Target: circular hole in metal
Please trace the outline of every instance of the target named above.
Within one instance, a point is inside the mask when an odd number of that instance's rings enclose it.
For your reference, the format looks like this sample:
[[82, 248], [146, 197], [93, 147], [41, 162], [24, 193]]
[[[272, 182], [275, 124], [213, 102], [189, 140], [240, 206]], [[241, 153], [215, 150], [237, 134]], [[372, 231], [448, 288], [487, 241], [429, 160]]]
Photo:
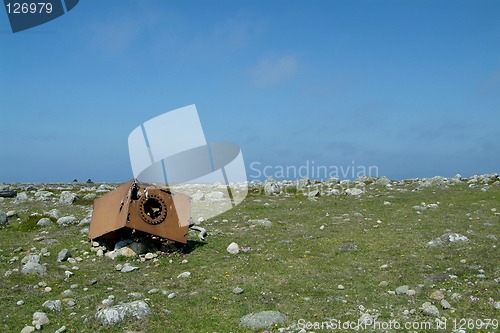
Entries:
[[167, 207], [163, 199], [158, 196], [152, 195], [147, 198], [143, 197], [139, 204], [139, 212], [142, 218], [146, 223], [155, 225], [161, 223], [166, 220], [167, 214]]

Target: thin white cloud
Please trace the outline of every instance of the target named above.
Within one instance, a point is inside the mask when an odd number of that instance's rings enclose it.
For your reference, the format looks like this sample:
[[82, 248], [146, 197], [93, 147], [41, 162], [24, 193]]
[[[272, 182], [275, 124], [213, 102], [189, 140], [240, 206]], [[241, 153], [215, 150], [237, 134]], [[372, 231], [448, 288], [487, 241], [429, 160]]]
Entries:
[[255, 67], [250, 70], [250, 75], [251, 83], [254, 87], [261, 88], [267, 88], [276, 86], [290, 79], [297, 73], [298, 67], [298, 61], [296, 57], [289, 55], [283, 56], [267, 56], [261, 59], [261, 60]]

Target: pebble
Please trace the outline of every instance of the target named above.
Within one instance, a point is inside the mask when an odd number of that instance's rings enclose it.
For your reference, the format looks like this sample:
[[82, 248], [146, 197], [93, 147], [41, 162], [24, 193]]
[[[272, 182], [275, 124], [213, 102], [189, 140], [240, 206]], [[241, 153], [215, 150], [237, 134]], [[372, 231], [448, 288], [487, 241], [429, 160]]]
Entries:
[[233, 293], [236, 294], [241, 294], [245, 291], [243, 289], [239, 287], [235, 287], [233, 290]]
[[52, 288], [47, 286], [47, 287], [44, 288], [44, 292], [48, 293], [52, 291]]
[[346, 288], [341, 284], [340, 284], [337, 286], [338, 290], [343, 290]]
[[395, 293], [399, 295], [402, 294], [406, 294], [408, 292], [409, 288], [407, 285], [402, 285], [404, 286], [400, 286], [396, 288]]
[[238, 254], [240, 250], [239, 245], [236, 243], [232, 242], [227, 248], [227, 252], [230, 254]]
[[25, 305], [24, 304], [26, 303], [22, 300], [20, 300], [15, 303], [19, 306]]
[[450, 303], [447, 301], [443, 299], [440, 303], [443, 309], [450, 309], [451, 307]]
[[440, 301], [444, 299], [444, 295], [442, 291], [438, 290], [439, 291], [435, 291], [428, 297], [433, 300]]
[[171, 293], [166, 297], [169, 299], [174, 299], [176, 297], [176, 293]]
[[189, 272], [184, 272], [180, 274], [176, 277], [179, 278], [186, 278], [190, 276], [192, 274]]
[[378, 286], [381, 287], [387, 287], [389, 284], [389, 282], [384, 280], [385, 281], [381, 281]]

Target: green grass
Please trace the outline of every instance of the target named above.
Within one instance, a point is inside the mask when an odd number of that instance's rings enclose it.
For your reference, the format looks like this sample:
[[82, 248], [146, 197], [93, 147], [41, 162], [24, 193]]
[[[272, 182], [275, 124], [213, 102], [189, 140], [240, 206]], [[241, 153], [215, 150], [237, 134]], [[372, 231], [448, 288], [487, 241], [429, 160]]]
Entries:
[[[55, 207], [83, 219], [90, 203], [77, 202], [75, 206], [59, 207], [57, 203], [37, 202], [15, 205], [9, 200], [0, 203], [0, 210], [18, 210], [20, 222], [13, 218], [9, 226], [0, 230], [0, 272], [2, 280], [0, 331], [17, 332], [31, 322], [32, 313], [43, 309], [44, 300], [64, 298], [59, 294], [75, 283], [80, 286], [73, 290], [76, 307], [63, 309], [59, 314], [48, 313], [51, 322], [43, 331], [53, 331], [65, 324], [70, 332], [122, 332], [126, 330], [148, 332], [258, 332], [239, 327], [239, 318], [253, 311], [278, 310], [289, 318], [284, 327], [290, 326], [302, 318], [307, 321], [356, 320], [360, 317], [358, 306], [378, 310], [379, 320], [420, 321], [434, 321], [417, 310], [433, 291], [443, 288], [446, 298], [456, 310], [440, 310], [441, 315], [449, 319], [469, 318], [473, 319], [498, 318], [498, 313], [489, 302], [490, 298], [500, 300], [496, 278], [500, 276], [498, 241], [488, 236], [498, 236], [500, 217], [490, 210], [499, 207], [500, 186], [493, 186], [485, 193], [479, 188], [471, 189], [464, 183], [444, 188], [431, 187], [418, 190], [410, 183], [390, 189], [372, 184], [367, 185], [367, 192], [359, 198], [347, 196], [321, 197], [311, 201], [295, 191], [286, 198], [252, 193], [236, 208], [208, 221], [205, 226], [210, 233], [206, 243], [197, 243], [195, 234], [190, 235], [190, 250], [161, 255], [158, 262], [132, 262], [139, 270], [128, 273], [115, 272], [115, 264], [131, 260], [97, 258], [77, 226], [64, 227], [38, 227], [34, 225], [40, 217], [28, 217], [33, 212], [43, 213]], [[130, 301], [129, 292], [142, 292], [152, 306], [154, 315], [141, 322], [128, 322], [113, 328], [102, 328], [94, 318], [97, 307], [110, 293], [116, 296], [116, 303]], [[48, 274], [44, 277], [22, 275], [18, 271], [4, 277], [6, 271], [21, 268], [20, 260], [29, 252], [38, 253], [44, 246], [52, 255], [41, 260], [47, 264]], [[424, 247], [429, 240], [451, 231], [466, 235], [471, 241], [462, 245], [433, 248]], [[56, 261], [57, 253], [63, 248], [72, 249], [73, 256], [83, 258], [75, 271], [70, 263], [62, 263], [76, 274], [65, 280], [64, 271]], [[415, 296], [391, 295], [387, 292], [401, 285], [408, 285], [417, 292]], [[225, 250], [231, 241], [252, 249], [248, 252], [230, 256]], [[458, 277], [444, 281], [429, 281], [426, 275], [447, 273]], [[272, 227], [254, 226], [247, 220], [265, 218], [272, 220]], [[439, 203], [439, 207], [419, 212], [412, 207], [422, 203]], [[169, 299], [163, 293], [147, 294], [153, 288], [177, 293], [176, 299]], [[340, 251], [339, 247], [347, 243], [357, 244], [357, 251]], [[35, 286], [43, 280], [53, 289], [49, 294]], [[58, 243], [43, 245], [41, 237], [56, 239]], [[185, 271], [191, 271], [190, 278], [176, 279], [177, 275]], [[416, 315], [403, 316], [403, 310], [417, 309]], [[237, 296], [231, 292], [237, 285], [245, 290]], [[462, 300], [452, 300], [451, 293], [463, 294]], [[388, 288], [377, 286], [384, 280], [389, 282]], [[485, 279], [478, 278], [479, 269], [484, 270]], [[22, 307], [15, 304], [20, 298], [26, 302]], [[10, 262], [13, 256], [18, 256], [20, 261]], [[23, 248], [22, 253], [12, 253], [19, 247]], [[92, 279], [97, 279], [97, 284], [89, 285]], [[472, 303], [471, 295], [480, 299]], [[336, 288], [341, 283], [345, 290]], [[388, 264], [386, 270], [379, 267]]]

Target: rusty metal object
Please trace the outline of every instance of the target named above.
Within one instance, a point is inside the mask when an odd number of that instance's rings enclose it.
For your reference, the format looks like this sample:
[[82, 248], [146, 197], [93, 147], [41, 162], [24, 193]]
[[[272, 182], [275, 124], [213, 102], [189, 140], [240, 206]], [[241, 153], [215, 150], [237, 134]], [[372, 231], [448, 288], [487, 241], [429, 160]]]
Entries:
[[191, 202], [188, 196], [178, 193], [171, 193], [168, 189], [144, 183], [140, 183], [135, 180], [131, 180], [99, 198], [94, 201], [94, 208], [88, 236], [90, 241], [98, 238], [106, 240], [118, 240], [126, 237], [135, 231], [139, 231], [173, 241], [185, 244], [187, 240], [187, 235], [190, 225]]

